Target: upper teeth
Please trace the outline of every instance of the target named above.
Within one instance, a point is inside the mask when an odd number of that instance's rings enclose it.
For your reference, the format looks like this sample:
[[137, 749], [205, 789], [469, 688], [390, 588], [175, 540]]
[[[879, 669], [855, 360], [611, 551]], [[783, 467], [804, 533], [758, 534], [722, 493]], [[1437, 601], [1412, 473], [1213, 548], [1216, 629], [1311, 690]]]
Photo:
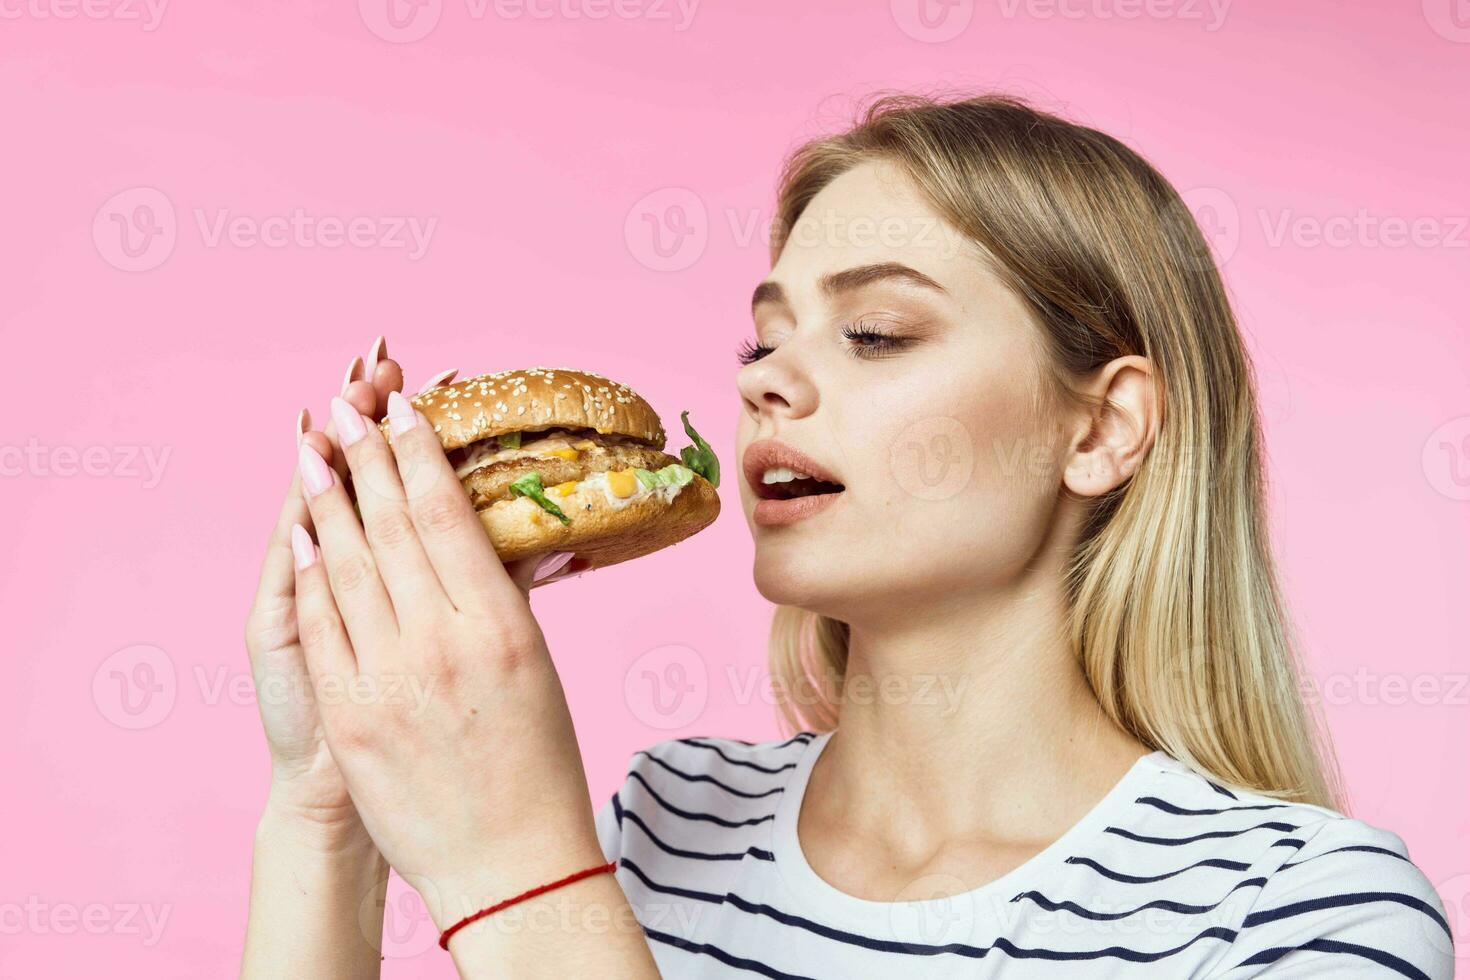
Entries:
[[769, 484], [789, 482], [797, 480], [811, 479], [810, 475], [782, 467], [768, 468], [763, 474], [762, 479], [763, 484]]

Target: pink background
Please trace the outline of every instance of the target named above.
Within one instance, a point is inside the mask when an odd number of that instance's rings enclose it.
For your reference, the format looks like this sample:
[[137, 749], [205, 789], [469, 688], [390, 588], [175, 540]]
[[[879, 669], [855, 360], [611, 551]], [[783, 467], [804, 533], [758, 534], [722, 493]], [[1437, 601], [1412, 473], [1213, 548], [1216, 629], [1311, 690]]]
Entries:
[[[766, 267], [763, 235], [780, 158], [799, 137], [842, 123], [855, 97], [881, 88], [1006, 88], [1105, 129], [1142, 148], [1191, 199], [1218, 246], [1259, 370], [1272, 466], [1273, 523], [1311, 668], [1321, 687], [1359, 817], [1399, 832], [1444, 897], [1463, 936], [1470, 890], [1468, 597], [1470, 588], [1470, 342], [1463, 290], [1470, 264], [1463, 94], [1470, 89], [1470, 11], [1462, 0], [1206, 4], [1201, 0], [962, 0], [921, 20], [916, 0], [697, 3], [689, 19], [672, 0], [424, 1], [390, 22], [383, 3], [179, 2], [155, 20], [139, 0], [19, 0], [0, 9], [0, 123], [7, 149], [0, 191], [0, 322], [9, 369], [0, 433], [8, 553], [0, 574], [9, 678], [0, 687], [6, 806], [0, 845], [0, 975], [206, 977], [235, 971], [246, 909], [250, 841], [268, 776], [240, 635], [262, 545], [293, 462], [292, 422], [303, 404], [322, 417], [349, 360], [383, 331], [414, 382], [449, 366], [472, 372], [541, 363], [583, 365], [634, 385], [671, 421], [686, 407], [730, 462], [737, 411], [733, 351], [748, 331], [747, 295]], [[761, 687], [768, 608], [749, 582], [750, 544], [731, 485], [722, 522], [680, 548], [537, 593], [538, 609], [564, 673], [596, 798], [610, 794], [634, 748], [685, 732], [767, 738], [777, 730]], [[412, 901], [395, 890], [387, 976], [452, 976]], [[290, 234], [270, 246], [250, 239], [256, 224], [298, 210], [314, 219], [370, 218], [353, 245]], [[424, 254], [394, 246], [393, 218], [435, 223]], [[168, 917], [157, 937], [128, 906]], [[678, 685], [649, 689], [644, 671]]]

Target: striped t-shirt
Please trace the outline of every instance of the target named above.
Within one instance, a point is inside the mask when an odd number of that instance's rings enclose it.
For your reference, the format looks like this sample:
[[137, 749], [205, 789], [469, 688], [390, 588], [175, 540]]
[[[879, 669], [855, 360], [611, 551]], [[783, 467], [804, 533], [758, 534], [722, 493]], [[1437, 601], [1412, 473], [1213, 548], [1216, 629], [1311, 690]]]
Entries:
[[1283, 802], [1214, 784], [1160, 751], [1143, 757], [1085, 817], [1054, 843], [1013, 871], [973, 891], [959, 891], [941, 876], [916, 882], [892, 903], [859, 899], [830, 886], [807, 863], [797, 838], [797, 818], [813, 764], [831, 736], [803, 733], [788, 741], [757, 744], [705, 737], [666, 741], [634, 755], [626, 781], [597, 815], [598, 834], [665, 978], [903, 978], [1227, 978], [1453, 977], [1451, 935], [1440, 900], [1397, 836], [1322, 808]]

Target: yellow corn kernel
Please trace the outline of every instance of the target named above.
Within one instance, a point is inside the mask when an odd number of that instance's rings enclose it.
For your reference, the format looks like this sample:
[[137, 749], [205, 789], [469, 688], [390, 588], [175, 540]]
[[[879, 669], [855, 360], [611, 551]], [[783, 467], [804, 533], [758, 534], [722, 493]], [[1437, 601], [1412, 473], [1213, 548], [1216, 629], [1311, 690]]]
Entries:
[[553, 456], [569, 460], [576, 460], [580, 454], [575, 448], [559, 448], [547, 451], [547, 455]]
[[630, 468], [626, 470], [608, 472], [607, 477], [608, 486], [613, 495], [619, 498], [627, 498], [637, 491], [639, 485], [636, 476]]
[[578, 482], [574, 480], [557, 484], [550, 488], [552, 492], [564, 497], [572, 494], [575, 490]]

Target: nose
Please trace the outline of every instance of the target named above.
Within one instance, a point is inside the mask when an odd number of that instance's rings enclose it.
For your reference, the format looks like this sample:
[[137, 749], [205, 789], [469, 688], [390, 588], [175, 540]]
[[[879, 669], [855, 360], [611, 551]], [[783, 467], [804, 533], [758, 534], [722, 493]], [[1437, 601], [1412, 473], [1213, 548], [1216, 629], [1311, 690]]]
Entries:
[[767, 417], [794, 419], [809, 415], [815, 410], [818, 400], [816, 388], [809, 374], [802, 368], [795, 355], [795, 343], [786, 343], [764, 357], [742, 368], [736, 378], [746, 412], [757, 424]]

